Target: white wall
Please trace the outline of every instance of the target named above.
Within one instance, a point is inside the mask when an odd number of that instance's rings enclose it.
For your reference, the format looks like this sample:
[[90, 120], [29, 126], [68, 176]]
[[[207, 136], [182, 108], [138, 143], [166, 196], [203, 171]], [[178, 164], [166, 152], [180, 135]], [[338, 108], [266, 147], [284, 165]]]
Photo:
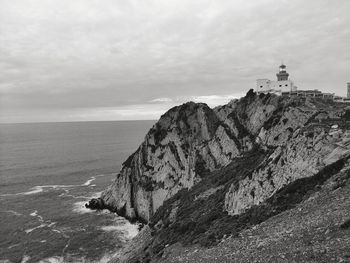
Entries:
[[272, 89], [281, 90], [281, 92], [288, 92], [292, 91], [293, 85], [292, 81], [288, 80], [284, 80], [286, 81], [272, 81], [270, 84], [270, 86]]
[[256, 83], [256, 92], [265, 92], [278, 93], [285, 92], [296, 91], [296, 88], [291, 80], [279, 81], [271, 81], [267, 79], [258, 79]]
[[263, 92], [269, 90], [270, 90], [270, 83], [271, 81], [267, 79], [258, 79], [256, 83], [257, 83], [256, 86], [256, 92]]

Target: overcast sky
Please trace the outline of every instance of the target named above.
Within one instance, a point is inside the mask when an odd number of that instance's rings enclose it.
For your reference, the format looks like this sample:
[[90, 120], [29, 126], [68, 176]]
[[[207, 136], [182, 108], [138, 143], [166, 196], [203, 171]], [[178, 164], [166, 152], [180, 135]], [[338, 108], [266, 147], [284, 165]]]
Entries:
[[283, 61], [286, 65], [291, 78], [300, 89], [316, 89], [346, 95], [346, 82], [350, 82], [350, 0], [258, 0], [254, 1], [238, 0], [49, 0], [0, 0], [0, 122], [82, 121], [93, 120], [156, 119], [169, 108], [189, 100], [206, 102], [211, 106], [227, 103], [231, 98], [243, 96], [250, 88], [255, 88], [255, 79], [260, 78], [275, 79], [278, 66]]

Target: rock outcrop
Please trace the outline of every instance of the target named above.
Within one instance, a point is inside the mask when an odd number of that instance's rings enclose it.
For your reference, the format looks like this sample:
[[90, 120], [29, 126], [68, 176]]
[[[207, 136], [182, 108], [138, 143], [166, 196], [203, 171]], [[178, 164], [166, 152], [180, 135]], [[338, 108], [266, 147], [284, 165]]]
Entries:
[[[121, 170], [114, 182], [102, 195], [105, 204], [110, 207], [114, 207], [119, 214], [131, 219], [136, 218], [147, 222], [157, 209], [169, 198], [184, 188], [190, 188], [201, 180], [201, 176], [205, 173], [227, 165], [234, 158], [253, 148], [253, 142], [247, 134], [241, 134], [239, 130], [233, 129], [205, 104], [198, 104], [190, 102], [171, 109], [165, 114], [160, 119], [150, 130], [142, 143], [135, 153], [131, 155], [123, 165]], [[234, 126], [234, 121], [229, 125]]]
[[[251, 176], [241, 180], [238, 184], [232, 185], [226, 195], [225, 204], [225, 208], [230, 214], [235, 215], [240, 214], [252, 206], [260, 204], [279, 190], [286, 185], [298, 179], [312, 176], [325, 167], [347, 156], [350, 156], [350, 133], [346, 131], [340, 131], [334, 134], [321, 128], [312, 129], [304, 132], [298, 130], [293, 134], [291, 134], [291, 138], [276, 148], [267, 158], [263, 166], [255, 171]], [[264, 136], [262, 140], [270, 141]]]
[[[350, 132], [343, 116], [347, 113], [342, 107], [338, 108], [331, 108], [325, 104], [321, 106], [316, 104], [323, 101], [311, 100], [307, 100], [303, 103], [295, 104], [294, 102], [286, 104], [275, 111], [273, 116], [260, 129], [259, 133], [256, 137], [256, 141], [263, 147], [273, 149], [272, 153], [267, 157], [265, 163], [250, 176], [240, 181], [238, 184], [232, 185], [226, 195], [225, 208], [229, 214], [234, 215], [240, 214], [253, 205], [258, 205], [271, 196], [284, 186], [298, 179], [311, 176], [315, 174], [325, 167], [347, 156], [350, 156]], [[328, 111], [324, 110], [323, 106], [329, 107]], [[343, 128], [341, 130], [340, 125], [333, 123], [341, 123]]]
[[[313, 190], [308, 186], [300, 199], [304, 201], [293, 205], [289, 209], [274, 216], [257, 225], [245, 229], [237, 235], [227, 236], [218, 244], [210, 247], [186, 246], [180, 243], [171, 244], [165, 247], [162, 254], [155, 262], [161, 262], [172, 263], [179, 262], [194, 263], [198, 262], [209, 263], [214, 262], [227, 263], [236, 262], [240, 263], [251, 262], [263, 263], [270, 262], [348, 262], [350, 257], [349, 247], [350, 243], [349, 235], [350, 231], [350, 169], [349, 165], [323, 182], [316, 180], [317, 187]], [[274, 198], [276, 203], [282, 203], [279, 198], [285, 199], [286, 204], [292, 204], [299, 192], [292, 189], [287, 194], [282, 191]], [[297, 185], [298, 189], [306, 185], [305, 179]]]
[[[306, 200], [317, 200], [319, 194], [326, 196], [323, 187], [330, 187], [329, 191], [335, 193], [348, 187], [350, 171], [350, 109], [344, 104], [316, 98], [284, 97], [267, 94], [258, 95], [250, 90], [245, 97], [222, 106], [211, 109], [205, 104], [188, 103], [171, 109], [152, 127], [137, 151], [128, 158], [114, 182], [101, 196], [102, 204], [109, 209], [130, 219], [137, 219], [148, 223], [146, 230], [121, 257], [113, 259], [112, 262], [149, 262], [166, 261], [179, 251], [183, 254], [182, 244], [187, 247], [198, 246], [216, 246], [228, 236], [234, 239], [238, 236], [263, 222], [267, 222], [280, 214], [286, 214], [297, 206], [303, 207]], [[347, 227], [346, 206], [335, 203], [342, 215], [337, 220]], [[335, 251], [330, 257], [337, 252], [344, 253], [335, 246], [329, 246]], [[347, 240], [341, 237], [341, 244], [348, 245]], [[315, 225], [310, 218], [306, 218], [312, 226]], [[228, 262], [238, 259], [233, 256]], [[325, 223], [328, 228], [332, 224]], [[321, 204], [317, 209], [322, 210]]]
[[114, 182], [101, 196], [104, 204], [119, 214], [131, 219], [137, 219], [147, 222], [163, 203], [182, 189], [190, 189], [202, 180], [203, 176], [228, 165], [236, 158], [255, 149], [262, 149], [268, 153], [265, 162], [250, 175], [232, 184], [228, 189], [223, 207], [229, 214], [237, 215], [254, 205], [261, 203], [287, 184], [297, 179], [312, 176], [326, 166], [349, 154], [349, 135], [347, 131], [344, 106], [338, 106], [331, 102], [309, 98], [289, 98], [266, 94], [256, 95], [252, 90], [244, 98], [232, 101], [226, 105], [211, 109], [207, 105], [190, 102], [171, 109], [151, 128], [140, 147], [124, 163], [120, 172]]
[[89, 201], [89, 202], [85, 204], [85, 207], [93, 210], [101, 210], [109, 208], [105, 206], [103, 199], [99, 198], [94, 198]]

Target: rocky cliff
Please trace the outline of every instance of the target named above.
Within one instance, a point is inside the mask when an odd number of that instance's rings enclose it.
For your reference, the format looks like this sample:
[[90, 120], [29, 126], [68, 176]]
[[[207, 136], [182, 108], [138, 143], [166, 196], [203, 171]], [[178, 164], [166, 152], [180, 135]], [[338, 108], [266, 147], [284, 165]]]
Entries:
[[[280, 112], [279, 121], [270, 127], [262, 127], [256, 139], [263, 146], [269, 147], [273, 149], [272, 153], [266, 157], [263, 165], [253, 172], [251, 176], [246, 178], [231, 186], [226, 195], [225, 204], [225, 209], [232, 215], [239, 214], [254, 205], [260, 204], [279, 190], [286, 185], [298, 179], [312, 176], [320, 171], [325, 167], [341, 159], [350, 155], [350, 131], [344, 128], [345, 120], [341, 120], [342, 111], [331, 111], [327, 112], [320, 110], [316, 107], [302, 105], [298, 107], [290, 107]], [[339, 127], [343, 125], [343, 129]]]
[[234, 157], [240, 156], [243, 152], [251, 150], [254, 144], [248, 133], [238, 129], [240, 125], [237, 118], [227, 122], [213, 110], [206, 105], [191, 102], [171, 109], [165, 114], [160, 119], [150, 130], [147, 134], [144, 141], [137, 150], [124, 163], [114, 183], [102, 194], [102, 198], [107, 206], [116, 209], [118, 213], [132, 219], [137, 218], [147, 222], [163, 202], [184, 188], [190, 188], [201, 180], [201, 175], [208, 171], [212, 171], [231, 162]]
[[[214, 245], [209, 246], [187, 245], [182, 242], [167, 243], [160, 254], [151, 256], [151, 262], [182, 262], [191, 263], [202, 262], [207, 263], [218, 262], [222, 263], [241, 262], [255, 262], [259, 263], [272, 262], [349, 262], [350, 256], [349, 248], [350, 244], [350, 166], [346, 165], [340, 170], [326, 169], [323, 173], [319, 173], [315, 176], [299, 179], [287, 186], [267, 200], [256, 207], [255, 211], [261, 219], [258, 223], [243, 214], [254, 215], [250, 213], [244, 213], [239, 216], [231, 216], [231, 227], [237, 231], [237, 221], [243, 218], [248, 223], [245, 228], [231, 234], [224, 236]], [[145, 257], [138, 262], [146, 262]], [[273, 216], [266, 217], [271, 211]], [[159, 237], [159, 233], [154, 236]]]
[[140, 147], [124, 163], [120, 172], [114, 182], [102, 195], [102, 199], [106, 206], [131, 219], [137, 219], [148, 222], [162, 204], [182, 189], [190, 189], [204, 178], [206, 174], [219, 170], [246, 153], [260, 149], [266, 152], [265, 160], [249, 176], [237, 181], [228, 188], [225, 194], [224, 208], [230, 215], [237, 215], [249, 208], [262, 202], [271, 196], [284, 186], [300, 178], [312, 176], [326, 166], [349, 154], [349, 134], [346, 128], [345, 112], [344, 107], [326, 101], [314, 99], [280, 97], [268, 94], [255, 95], [251, 90], [244, 98], [232, 101], [226, 105], [211, 109], [207, 105], [190, 102], [171, 109], [151, 128]]
[[[142, 262], [176, 260], [178, 253], [182, 254], [189, 250], [182, 247], [205, 246], [216, 246], [228, 236], [234, 239], [259, 224], [304, 204], [313, 193], [316, 201], [319, 193], [326, 193], [322, 187], [337, 189], [350, 185], [350, 111], [347, 105], [316, 98], [299, 98], [281, 97], [269, 94], [255, 94], [251, 89], [244, 98], [232, 101], [226, 105], [211, 109], [207, 105], [190, 102], [171, 109], [151, 128], [140, 147], [125, 162], [115, 181], [103, 194], [99, 202], [110, 209], [131, 219], [138, 219], [148, 223], [139, 236], [120, 259], [115, 259], [111, 262]], [[334, 200], [333, 204], [340, 215], [333, 219], [338, 222], [347, 221], [348, 201], [341, 205]], [[345, 252], [339, 248], [350, 245], [350, 241], [340, 236], [334, 244], [341, 242], [342, 246], [331, 246], [335, 254]], [[328, 218], [321, 221], [331, 227]], [[311, 220], [308, 225], [316, 225]], [[187, 262], [184, 258], [180, 256], [182, 262]], [[243, 255], [249, 259], [249, 253]], [[194, 258], [189, 262], [197, 262]], [[308, 229], [311, 234], [314, 229]]]

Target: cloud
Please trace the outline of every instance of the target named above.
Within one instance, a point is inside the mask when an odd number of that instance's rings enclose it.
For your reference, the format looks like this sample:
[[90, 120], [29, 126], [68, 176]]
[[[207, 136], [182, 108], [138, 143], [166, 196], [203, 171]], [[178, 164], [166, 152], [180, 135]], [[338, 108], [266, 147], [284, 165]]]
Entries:
[[205, 102], [211, 105], [221, 104], [229, 99], [229, 94], [245, 94], [249, 88], [255, 88], [255, 78], [274, 78], [278, 65], [282, 59], [286, 63], [291, 77], [301, 89], [316, 88], [345, 95], [350, 69], [350, 33], [348, 12], [350, 5], [349, 0], [337, 0], [337, 4], [330, 0], [290, 1], [264, 0], [250, 1], [242, 0], [222, 1], [200, 0], [99, 0], [30, 0], [0, 1], [0, 111], [23, 113], [28, 119], [36, 119], [35, 115], [44, 117], [44, 112], [56, 112], [63, 119], [78, 109], [83, 110], [120, 107], [138, 105], [179, 103], [186, 99]]
[[205, 103], [212, 107], [225, 104], [231, 100], [243, 96], [243, 94], [230, 94], [228, 95], [190, 96], [180, 96], [173, 99], [167, 98], [156, 98], [147, 103], [139, 104], [130, 104], [121, 106], [109, 107], [96, 107], [82, 108], [78, 107], [65, 109], [54, 108], [40, 109], [32, 109], [25, 111], [11, 110], [0, 111], [0, 123], [42, 122], [48, 122], [91, 121], [132, 120], [157, 120], [163, 114], [171, 108], [182, 104], [189, 101]]
[[39, 122], [61, 122], [84, 121], [101, 121], [124, 120], [156, 120], [171, 107], [175, 106], [175, 104], [170, 105], [168, 104], [138, 104], [136, 105], [131, 105], [115, 107], [82, 108], [66, 109], [50, 109], [45, 111], [37, 109], [33, 109], [26, 111], [7, 110], [0, 112], [0, 123], [16, 123]]
[[155, 98], [157, 99], [153, 99], [149, 102], [152, 102], [159, 103], [157, 102], [161, 103], [165, 103], [163, 102], [167, 103], [172, 102], [174, 101], [170, 98]]
[[244, 93], [236, 93], [232, 94], [218, 95], [194, 96], [177, 96], [173, 98], [156, 98], [151, 100], [150, 102], [152, 103], [156, 103], [168, 105], [178, 105], [186, 102], [191, 101], [199, 103], [205, 103], [209, 105], [207, 106], [213, 107], [226, 104], [231, 100], [233, 99], [237, 99], [244, 96], [246, 94]]
[[226, 104], [233, 99], [237, 99], [244, 96], [244, 93], [239, 94], [221, 95], [197, 96], [195, 96], [190, 99], [195, 102], [200, 102], [208, 104], [210, 107], [214, 107], [220, 105], [222, 105]]

